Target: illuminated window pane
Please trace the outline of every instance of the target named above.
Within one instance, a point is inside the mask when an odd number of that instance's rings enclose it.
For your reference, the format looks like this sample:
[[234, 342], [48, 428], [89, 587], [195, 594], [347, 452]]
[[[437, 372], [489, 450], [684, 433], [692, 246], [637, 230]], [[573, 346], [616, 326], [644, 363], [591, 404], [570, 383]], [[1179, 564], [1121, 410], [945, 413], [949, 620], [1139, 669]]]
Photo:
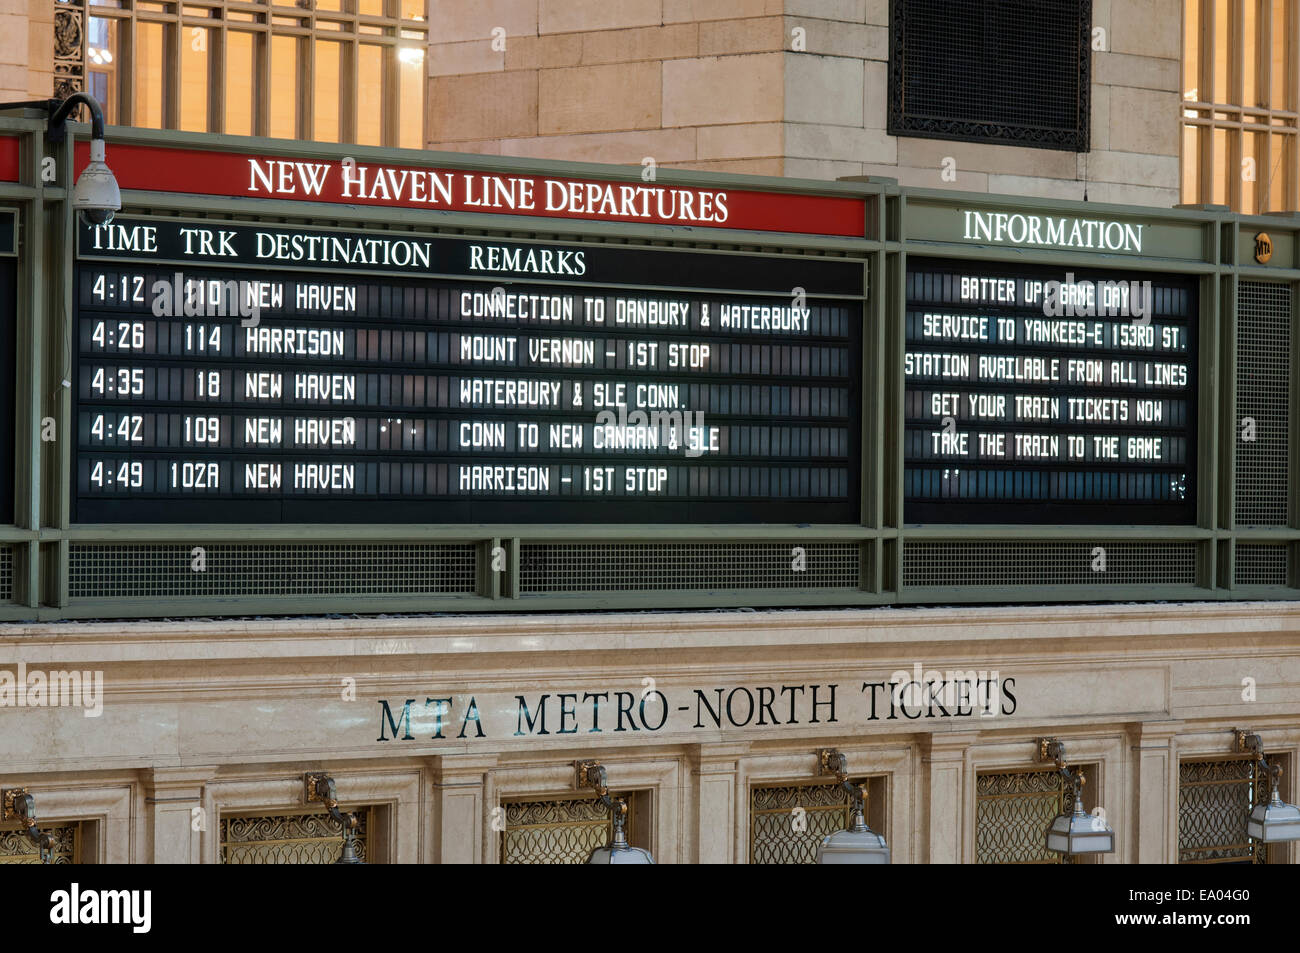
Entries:
[[1211, 171], [1213, 186], [1213, 192], [1211, 200], [1214, 204], [1229, 204], [1228, 191], [1228, 165], [1227, 130], [1219, 128], [1213, 130], [1212, 145], [1212, 164]]
[[1200, 194], [1199, 158], [1200, 127], [1185, 124], [1183, 131], [1183, 175], [1182, 202], [1186, 204], [1200, 204], [1202, 200]]
[[384, 0], [358, 0], [358, 7], [357, 11], [360, 15], [369, 16], [384, 16]]
[[226, 33], [225, 132], [238, 135], [251, 135], [255, 132], [254, 118], [256, 113], [257, 73], [255, 59], [255, 35], [231, 30]]
[[335, 12], [341, 10], [340, 0], [316, 0], [315, 5], [316, 10], [321, 11], [330, 11]]
[[402, 19], [415, 20], [424, 20], [426, 17], [426, 0], [401, 0], [400, 14]]
[[1295, 0], [1273, 0], [1271, 31], [1271, 106], [1275, 109], [1290, 109], [1295, 105], [1295, 101], [1288, 82], [1289, 69], [1294, 61], [1295, 53], [1291, 48], [1289, 40], [1292, 23], [1288, 12]]
[[359, 47], [358, 74], [356, 97], [357, 119], [357, 143], [373, 145], [383, 145], [383, 47], [363, 44]]
[[1267, 205], [1259, 211], [1283, 211], [1289, 208], [1287, 193], [1289, 170], [1294, 169], [1296, 160], [1295, 151], [1296, 141], [1294, 136], [1284, 135], [1271, 136], [1268, 176], [1268, 198]]
[[1258, 40], [1257, 0], [1243, 0], [1243, 34], [1242, 41], [1243, 89], [1242, 104], [1248, 106], [1261, 106], [1266, 104], [1259, 100], [1260, 93], [1258, 79], [1260, 64]]
[[181, 52], [181, 75], [180, 128], [187, 131], [208, 131], [208, 94], [210, 30], [205, 27], [195, 27], [185, 26], [183, 30]]
[[422, 48], [402, 48], [399, 52], [399, 146], [406, 148], [420, 149], [424, 147], [424, 95], [425, 75], [424, 52]]
[[270, 68], [270, 100], [269, 135], [278, 138], [296, 138], [298, 134], [298, 107], [299, 39], [288, 36], [273, 36], [271, 41]]
[[1218, 103], [1231, 103], [1229, 87], [1229, 63], [1232, 58], [1233, 46], [1231, 32], [1230, 3], [1221, 2], [1216, 4], [1214, 27], [1215, 34], [1214, 67], [1214, 87], [1211, 94], [1215, 97], [1212, 101]]
[[119, 29], [117, 19], [90, 17], [87, 32], [87, 80], [89, 92], [98, 100], [103, 108], [106, 122], [110, 124], [119, 123], [118, 65], [120, 60]]
[[137, 23], [135, 31], [134, 58], [134, 108], [133, 125], [160, 129], [164, 123], [165, 55], [165, 28], [163, 24], [149, 23]]
[[315, 48], [313, 130], [313, 140], [327, 142], [338, 142], [340, 138], [340, 83], [342, 47], [340, 43], [326, 40], [315, 40]]
[[1242, 136], [1241, 189], [1241, 204], [1238, 210], [1244, 214], [1255, 214], [1258, 210], [1257, 195], [1260, 190], [1260, 179], [1265, 171], [1262, 167], [1262, 155], [1261, 134], [1246, 132]]
[[1201, 59], [1200, 41], [1201, 37], [1201, 29], [1200, 12], [1201, 0], [1186, 0], [1185, 5], [1184, 32], [1183, 87], [1185, 100], [1202, 101], [1199, 74]]

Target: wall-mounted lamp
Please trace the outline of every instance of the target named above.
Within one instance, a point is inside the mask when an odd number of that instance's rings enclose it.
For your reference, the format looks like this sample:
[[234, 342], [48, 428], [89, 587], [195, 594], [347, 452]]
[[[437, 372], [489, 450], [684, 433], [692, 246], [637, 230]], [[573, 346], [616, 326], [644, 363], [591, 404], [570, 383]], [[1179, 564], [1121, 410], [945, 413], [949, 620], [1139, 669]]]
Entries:
[[607, 846], [594, 849], [587, 860], [587, 864], [655, 864], [654, 859], [648, 851], [630, 845], [627, 839], [625, 828], [628, 806], [626, 797], [610, 796], [607, 784], [607, 774], [604, 766], [593, 760], [580, 760], [575, 762], [577, 788], [590, 788], [596, 791], [599, 800], [608, 807], [612, 814], [613, 832], [612, 840]]
[[1263, 753], [1263, 747], [1260, 735], [1235, 729], [1236, 751], [1252, 754], [1262, 770], [1270, 776], [1271, 792], [1268, 803], [1256, 803], [1247, 820], [1247, 836], [1265, 843], [1274, 843], [1300, 840], [1300, 808], [1282, 801], [1279, 794], [1279, 782], [1282, 772], [1282, 765], [1275, 763], [1270, 765]]
[[356, 831], [359, 826], [359, 816], [355, 813], [343, 813], [339, 810], [334, 779], [325, 773], [305, 773], [304, 778], [304, 799], [306, 803], [322, 803], [336, 822], [342, 826], [343, 846], [340, 856], [335, 864], [363, 864], [356, 851]]
[[850, 796], [850, 818], [849, 826], [824, 838], [817, 851], [816, 864], [890, 864], [890, 850], [883, 836], [872, 831], [865, 822], [863, 786], [849, 781], [846, 756], [836, 748], [818, 749], [819, 766], [822, 775], [835, 775], [838, 783], [847, 790]]
[[23, 825], [23, 834], [36, 845], [41, 864], [49, 864], [53, 862], [53, 841], [49, 834], [38, 831], [33, 796], [24, 788], [4, 789], [0, 794], [0, 821], [19, 820]]
[[1053, 761], [1062, 776], [1073, 803], [1073, 812], [1058, 814], [1046, 830], [1046, 846], [1048, 850], [1068, 855], [1114, 852], [1114, 833], [1101, 815], [1091, 815], [1084, 811], [1082, 803], [1082, 790], [1085, 780], [1081, 767], [1067, 768], [1064, 744], [1058, 738], [1037, 738], [1036, 761]]

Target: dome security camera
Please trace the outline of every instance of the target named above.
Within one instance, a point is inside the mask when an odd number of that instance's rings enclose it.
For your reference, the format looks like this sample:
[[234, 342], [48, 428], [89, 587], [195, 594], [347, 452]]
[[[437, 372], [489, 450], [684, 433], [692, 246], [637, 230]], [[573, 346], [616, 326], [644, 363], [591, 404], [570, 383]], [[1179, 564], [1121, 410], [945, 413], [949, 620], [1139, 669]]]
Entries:
[[84, 223], [92, 226], [105, 225], [112, 221], [114, 215], [121, 207], [120, 191], [114, 176], [105, 161], [105, 144], [103, 138], [91, 139], [90, 148], [90, 161], [79, 177], [74, 188], [72, 206]]

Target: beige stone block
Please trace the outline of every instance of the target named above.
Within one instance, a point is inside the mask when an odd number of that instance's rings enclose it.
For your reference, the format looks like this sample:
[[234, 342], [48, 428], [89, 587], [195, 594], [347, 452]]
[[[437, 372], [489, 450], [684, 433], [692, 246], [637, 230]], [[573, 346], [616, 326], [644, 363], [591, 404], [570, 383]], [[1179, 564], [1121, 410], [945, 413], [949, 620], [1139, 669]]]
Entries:
[[492, 37], [492, 30], [499, 26], [506, 31], [507, 51], [511, 39], [521, 36], [538, 34], [538, 0], [476, 0], [470, 3], [451, 3], [435, 0], [429, 4], [429, 36], [442, 43], [467, 41]]
[[1146, 186], [1163, 189], [1178, 189], [1180, 185], [1181, 164], [1178, 156], [1171, 156], [1104, 151], [1089, 154], [1086, 168], [1088, 177], [1092, 181]]
[[780, 15], [784, 12], [785, 0], [662, 0], [662, 22], [667, 23], [724, 20]]
[[1181, 61], [1114, 53], [1093, 53], [1093, 83], [1111, 86], [1124, 86], [1173, 91], [1180, 90]]
[[783, 160], [778, 157], [765, 158], [707, 161], [697, 160], [686, 163], [666, 164], [666, 167], [684, 168], [701, 171], [725, 172], [752, 175], [783, 176]]
[[434, 77], [429, 80], [429, 141], [452, 141], [536, 135], [538, 126], [538, 75], [536, 71], [525, 70], [451, 77]]
[[661, 0], [539, 0], [538, 34], [584, 32], [656, 25], [661, 23]]
[[1110, 144], [1110, 92], [1109, 87], [1093, 84], [1090, 108], [1090, 148], [1101, 150], [1108, 149]]
[[584, 39], [580, 33], [539, 37], [522, 37], [508, 41], [505, 53], [505, 69], [537, 69], [576, 66], [582, 63]]
[[1078, 181], [1053, 178], [997, 174], [989, 174], [988, 179], [988, 189], [989, 193], [1019, 196], [1029, 196], [1078, 201], [1084, 198], [1084, 184]]
[[864, 23], [887, 26], [889, 22], [889, 16], [890, 0], [865, 0], [864, 15]]
[[611, 30], [588, 33], [581, 36], [582, 46], [580, 63], [586, 65], [670, 59], [697, 56], [699, 46], [699, 25], [692, 23], [622, 30]]
[[705, 22], [699, 25], [699, 55], [708, 56], [776, 51], [787, 47], [789, 34], [784, 29], [784, 20], [778, 16], [747, 19]]
[[853, 162], [824, 159], [790, 157], [785, 161], [786, 177], [819, 180], [835, 180], [849, 176], [862, 176], [862, 162]]
[[966, 171], [1067, 179], [1073, 178], [1076, 172], [1075, 153], [1062, 151], [927, 139], [899, 137], [898, 142], [898, 160], [900, 165], [939, 169], [947, 156], [955, 159], [958, 172]]
[[789, 49], [793, 29], [800, 26], [806, 30], [806, 50], [802, 51], [809, 54], [845, 57], [860, 59], [887, 61], [889, 46], [888, 29], [882, 26], [794, 17], [785, 17], [785, 29], [786, 45]]
[[786, 154], [791, 157], [814, 158], [871, 163], [893, 163], [898, 161], [897, 140], [882, 130], [876, 130], [817, 124], [788, 123], [786, 130]]
[[780, 123], [753, 123], [732, 125], [700, 127], [697, 131], [697, 156], [701, 159], [724, 159], [781, 156], [785, 154], [784, 141], [784, 126]]
[[1128, 53], [1180, 61], [1182, 52], [1182, 0], [1123, 0], [1111, 4], [1110, 17], [1109, 50], [1116, 53]]
[[[1100, 27], [1106, 30], [1108, 35], [1111, 25], [1111, 0], [1093, 0], [1092, 7], [1092, 24], [1094, 28]], [[1107, 49], [1111, 48], [1107, 39]]]
[[0, 14], [0, 63], [27, 66], [29, 33], [27, 17], [10, 14]]
[[[28, 0], [26, 15], [32, 21], [53, 23], [55, 5], [47, 0]], [[6, 0], [6, 2], [13, 2], [21, 10], [21, 0]]]
[[1110, 90], [1110, 148], [1116, 151], [1175, 155], [1179, 154], [1179, 127], [1181, 97], [1175, 92], [1171, 92], [1112, 86]]
[[864, 63], [860, 60], [795, 53], [785, 54], [786, 69], [785, 82], [785, 118], [791, 122], [835, 124], [861, 128], [863, 124]]
[[671, 60], [663, 63], [663, 126], [698, 126], [782, 120], [784, 95], [781, 53]]
[[859, 23], [864, 23], [866, 0], [786, 0], [786, 15]]
[[541, 135], [659, 127], [661, 123], [661, 103], [662, 89], [661, 64], [657, 62], [567, 68], [541, 71], [538, 98], [538, 130]]
[[427, 54], [429, 76], [461, 75], [505, 70], [505, 52], [492, 50], [491, 40], [474, 40], [460, 43], [439, 43], [430, 45]]
[[25, 99], [28, 82], [26, 65], [0, 64], [0, 87], [8, 99], [19, 100]]
[[866, 61], [864, 65], [864, 105], [863, 126], [868, 129], [886, 129], [888, 122], [888, 64], [884, 62]]
[[28, 81], [29, 85], [25, 97], [35, 99], [52, 97], [54, 89], [54, 76], [53, 71], [42, 71], [28, 70]]
[[502, 155], [501, 140], [491, 139], [480, 140], [453, 141], [443, 142], [429, 142], [426, 146], [427, 150], [490, 155]]
[[864, 164], [862, 174], [895, 178], [904, 186], [978, 192], [988, 192], [988, 173], [958, 171], [956, 181], [948, 182], [941, 179], [939, 168], [919, 168], [900, 165], [896, 166], [888, 165]]
[[500, 142], [501, 154], [535, 158], [622, 164], [641, 166], [644, 157], [652, 157], [658, 165], [691, 161], [697, 157], [695, 129], [655, 129], [622, 132], [579, 135], [542, 136], [524, 139], [510, 139]]
[[52, 26], [48, 23], [28, 22], [27, 64], [29, 69], [35, 72], [53, 72], [54, 48]]
[[1178, 189], [1161, 189], [1139, 186], [1108, 183], [1091, 183], [1088, 187], [1088, 200], [1093, 202], [1161, 208], [1170, 208], [1180, 202]]

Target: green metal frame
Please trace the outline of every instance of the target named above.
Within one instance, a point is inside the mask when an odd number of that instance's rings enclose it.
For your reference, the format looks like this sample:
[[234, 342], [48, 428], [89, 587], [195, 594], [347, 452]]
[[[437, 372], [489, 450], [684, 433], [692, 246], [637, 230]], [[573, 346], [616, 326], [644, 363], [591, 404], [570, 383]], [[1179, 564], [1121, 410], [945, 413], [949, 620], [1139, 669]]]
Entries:
[[[1290, 217], [1245, 218], [1214, 209], [1152, 209], [899, 187], [891, 181], [828, 182], [662, 170], [661, 183], [861, 197], [867, 202], [866, 236], [847, 238], [378, 208], [127, 191], [122, 214], [386, 227], [434, 232], [709, 249], [723, 254], [802, 253], [860, 259], [868, 277], [864, 306], [861, 525], [788, 526], [609, 525], [70, 525], [70, 438], [41, 443], [40, 419], [53, 416], [59, 435], [73, 435], [70, 397], [62, 385], [71, 344], [73, 234], [67, 187], [73, 176], [71, 144], [89, 133], [75, 124], [65, 145], [46, 147], [41, 119], [0, 120], [0, 134], [22, 137], [22, 182], [0, 185], [0, 206], [19, 210], [19, 246], [15, 525], [0, 528], [0, 543], [16, 549], [13, 602], [0, 605], [0, 620], [385, 611], [502, 611], [741, 606], [1281, 599], [1300, 599], [1300, 383], [1292, 386], [1290, 526], [1240, 529], [1233, 522], [1235, 296], [1240, 279], [1286, 282], [1293, 287], [1292, 366], [1300, 366], [1300, 222]], [[903, 319], [908, 254], [987, 262], [1181, 272], [1200, 280], [1198, 520], [1195, 526], [903, 525]], [[481, 546], [478, 590], [475, 596], [314, 596], [88, 600], [68, 598], [71, 543], [349, 543], [353, 542], [472, 542]], [[790, 543], [856, 542], [862, 548], [858, 589], [773, 589], [607, 592], [520, 596], [520, 547], [533, 542]], [[1075, 585], [987, 587], [904, 587], [902, 548], [909, 541], [978, 541], [1194, 542], [1199, 575], [1196, 586]], [[984, 208], [1140, 220], [1149, 223], [1146, 256], [1000, 248], [938, 239], [957, 208]], [[114, 143], [137, 143], [362, 161], [640, 181], [640, 168], [536, 161], [114, 127], [109, 133], [109, 164]], [[1236, 546], [1243, 541], [1289, 546], [1289, 586], [1239, 587], [1232, 582]], [[1269, 231], [1277, 251], [1268, 266], [1255, 265], [1248, 252], [1255, 231]], [[487, 571], [487, 558], [497, 544], [508, 552], [506, 573]], [[53, 182], [43, 182], [40, 169], [48, 147], [57, 172]]]

